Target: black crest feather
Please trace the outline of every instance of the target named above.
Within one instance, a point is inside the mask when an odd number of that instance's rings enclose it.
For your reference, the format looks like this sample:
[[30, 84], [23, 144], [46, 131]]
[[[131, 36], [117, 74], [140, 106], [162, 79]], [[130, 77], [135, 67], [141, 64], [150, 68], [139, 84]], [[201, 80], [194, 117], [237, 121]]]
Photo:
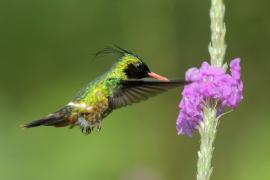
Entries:
[[131, 51], [125, 49], [116, 45], [111, 45], [113, 46], [108, 46], [102, 49], [96, 53], [96, 56], [100, 56], [110, 54], [116, 55], [120, 57], [124, 56], [126, 54], [130, 54], [136, 57], [139, 57], [136, 55]]

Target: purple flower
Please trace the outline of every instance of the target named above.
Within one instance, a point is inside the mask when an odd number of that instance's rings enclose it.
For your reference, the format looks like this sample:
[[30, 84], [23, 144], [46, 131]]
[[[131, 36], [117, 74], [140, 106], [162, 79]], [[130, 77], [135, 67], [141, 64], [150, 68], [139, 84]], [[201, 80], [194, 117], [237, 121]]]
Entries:
[[240, 102], [242, 101], [243, 97], [242, 93], [243, 91], [243, 84], [240, 78], [240, 74], [241, 69], [240, 64], [240, 59], [236, 58], [230, 62], [230, 74], [226, 74], [223, 68], [219, 68], [210, 66], [207, 62], [203, 62], [200, 69], [194, 67], [187, 70], [185, 77], [186, 81], [191, 81], [192, 83], [185, 85], [184, 89], [182, 93], [182, 99], [179, 105], [180, 111], [177, 121], [177, 128], [178, 134], [185, 134], [191, 137], [194, 129], [196, 129], [200, 122], [203, 121], [203, 106], [207, 100], [214, 100], [218, 101], [217, 116], [221, 114], [224, 108], [230, 108], [235, 109]]

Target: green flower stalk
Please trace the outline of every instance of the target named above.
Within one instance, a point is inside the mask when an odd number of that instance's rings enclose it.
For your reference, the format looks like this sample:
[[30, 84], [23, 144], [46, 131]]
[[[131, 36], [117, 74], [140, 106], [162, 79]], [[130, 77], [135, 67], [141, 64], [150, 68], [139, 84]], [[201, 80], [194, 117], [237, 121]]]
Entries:
[[226, 48], [225, 39], [226, 29], [224, 21], [225, 9], [225, 5], [223, 4], [223, 0], [211, 0], [210, 16], [211, 24], [211, 41], [209, 45], [209, 51], [211, 59], [211, 65], [217, 67], [222, 67], [224, 58], [225, 56]]
[[226, 31], [224, 21], [225, 6], [221, 0], [211, 0], [212, 3], [210, 11], [211, 25], [211, 41], [209, 47], [209, 51], [211, 59], [211, 65], [207, 62], [203, 62], [200, 68], [193, 67], [187, 70], [185, 76], [185, 80], [190, 83], [185, 86], [181, 96], [183, 96], [179, 105], [180, 111], [176, 125], [178, 134], [184, 134], [190, 137], [192, 136], [194, 130], [198, 130], [201, 137], [201, 142], [200, 149], [198, 153], [197, 174], [197, 180], [209, 180], [211, 176], [213, 169], [211, 165], [212, 156], [214, 149], [213, 145], [216, 135], [219, 118], [224, 114], [223, 109], [228, 108], [235, 109], [242, 100], [243, 98], [243, 83], [241, 79], [241, 73], [240, 58], [233, 59], [230, 63], [230, 73], [226, 73], [227, 65], [223, 63], [226, 49], [225, 40], [225, 35]]
[[[203, 120], [199, 127], [199, 131], [201, 138], [201, 142], [200, 149], [198, 153], [197, 172], [197, 180], [209, 180], [213, 171], [213, 168], [211, 164], [214, 149], [213, 145], [216, 135], [218, 122], [217, 113], [216, 107], [211, 106], [211, 105], [208, 101], [203, 110]], [[210, 17], [211, 23], [210, 28], [211, 26], [211, 41], [208, 48], [209, 50], [211, 61], [211, 65], [215, 67], [222, 67], [226, 51], [226, 47], [225, 40], [226, 29], [224, 21], [225, 9], [225, 5], [223, 4], [223, 0], [211, 0]]]
[[197, 180], [209, 180], [212, 173], [213, 169], [211, 166], [212, 155], [214, 150], [213, 144], [215, 139], [217, 130], [218, 120], [216, 116], [217, 113], [215, 107], [211, 107], [209, 104], [204, 107], [203, 112], [204, 116], [203, 117], [203, 121], [200, 125], [198, 129], [201, 137], [201, 142], [200, 149], [198, 153], [197, 172]]
[[[200, 149], [198, 153], [197, 172], [197, 180], [209, 180], [211, 176], [213, 169], [211, 163], [213, 153], [214, 149], [213, 144], [216, 136], [218, 121], [216, 106], [214, 106], [208, 101], [203, 109], [203, 120], [200, 124], [198, 129], [201, 137], [201, 142]], [[211, 0], [210, 16], [211, 24], [211, 41], [209, 45], [209, 50], [211, 61], [211, 65], [215, 67], [222, 67], [225, 55], [226, 49], [225, 39], [226, 29], [224, 21], [225, 9], [225, 5], [223, 4], [223, 0]], [[224, 68], [226, 71], [226, 64]], [[216, 104], [217, 102], [213, 103]]]

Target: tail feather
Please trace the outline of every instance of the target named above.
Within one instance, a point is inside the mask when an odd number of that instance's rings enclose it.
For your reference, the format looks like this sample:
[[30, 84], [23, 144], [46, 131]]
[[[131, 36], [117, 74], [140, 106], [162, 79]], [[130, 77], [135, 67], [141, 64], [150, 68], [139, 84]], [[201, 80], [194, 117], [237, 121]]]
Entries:
[[68, 118], [72, 109], [70, 109], [70, 107], [65, 106], [65, 107], [54, 113], [44, 118], [37, 120], [31, 122], [21, 126], [24, 128], [31, 128], [41, 126], [48, 126], [63, 127], [69, 125], [69, 121]]
[[67, 124], [64, 122], [66, 122], [65, 118], [62, 116], [51, 116], [49, 117], [33, 121], [27, 124], [23, 125], [24, 128], [29, 128], [41, 126], [63, 126], [63, 124]]

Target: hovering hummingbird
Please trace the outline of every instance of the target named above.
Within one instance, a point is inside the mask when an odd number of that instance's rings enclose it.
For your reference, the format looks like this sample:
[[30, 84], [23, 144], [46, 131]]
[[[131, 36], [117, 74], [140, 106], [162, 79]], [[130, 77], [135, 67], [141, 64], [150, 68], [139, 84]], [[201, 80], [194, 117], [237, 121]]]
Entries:
[[60, 127], [71, 126], [69, 127], [79, 126], [84, 134], [89, 134], [94, 128], [101, 129], [101, 123], [104, 118], [110, 114], [113, 110], [145, 100], [152, 96], [178, 86], [187, 84], [185, 81], [177, 80], [172, 81], [151, 71], [147, 65], [143, 61], [143, 60], [133, 53], [117, 46], [106, 48], [98, 52], [97, 55], [108, 53], [117, 54], [119, 58], [116, 63], [112, 66], [110, 70], [90, 83], [78, 93], [76, 97], [61, 109], [51, 114], [44, 118], [23, 125], [24, 128], [30, 128], [40, 126], [51, 126]]

